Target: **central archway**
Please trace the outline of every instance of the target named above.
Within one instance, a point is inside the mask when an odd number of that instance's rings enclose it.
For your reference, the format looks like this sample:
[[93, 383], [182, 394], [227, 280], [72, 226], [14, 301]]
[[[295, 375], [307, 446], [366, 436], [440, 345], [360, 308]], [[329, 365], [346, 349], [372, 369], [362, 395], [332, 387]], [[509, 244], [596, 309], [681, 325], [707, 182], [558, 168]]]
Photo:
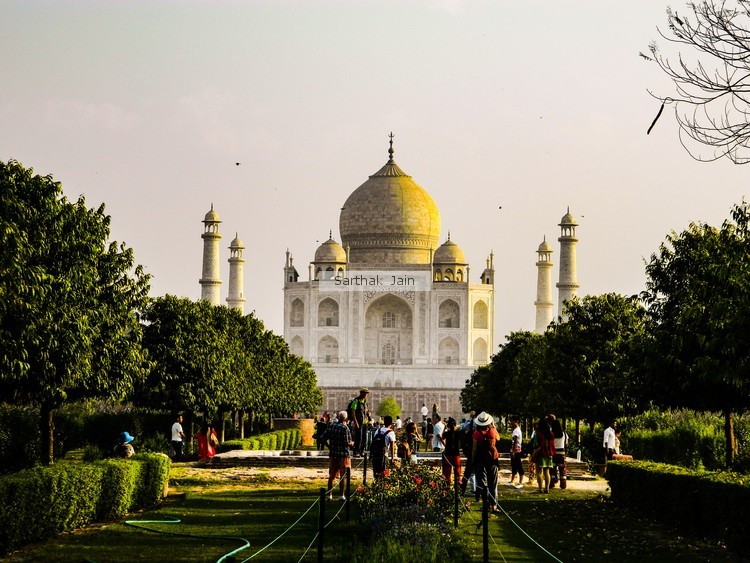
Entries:
[[368, 306], [365, 316], [364, 346], [366, 363], [391, 365], [396, 364], [412, 364], [413, 327], [411, 306], [403, 299], [393, 294], [387, 293], [373, 300]]

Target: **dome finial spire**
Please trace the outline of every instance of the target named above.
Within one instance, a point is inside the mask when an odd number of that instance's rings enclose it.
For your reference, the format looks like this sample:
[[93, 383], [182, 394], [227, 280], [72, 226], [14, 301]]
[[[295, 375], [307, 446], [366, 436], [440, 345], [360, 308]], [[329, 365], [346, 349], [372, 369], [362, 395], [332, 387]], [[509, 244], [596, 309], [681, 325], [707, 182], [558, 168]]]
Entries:
[[392, 132], [390, 132], [389, 137], [389, 149], [388, 151], [389, 155], [389, 159], [388, 163], [393, 165], [393, 156], [394, 152], [393, 147], [393, 140], [394, 136]]
[[451, 235], [451, 233], [449, 229], [448, 232], [448, 236], [447, 240], [450, 241]]
[[332, 229], [329, 229], [329, 240], [332, 240]]

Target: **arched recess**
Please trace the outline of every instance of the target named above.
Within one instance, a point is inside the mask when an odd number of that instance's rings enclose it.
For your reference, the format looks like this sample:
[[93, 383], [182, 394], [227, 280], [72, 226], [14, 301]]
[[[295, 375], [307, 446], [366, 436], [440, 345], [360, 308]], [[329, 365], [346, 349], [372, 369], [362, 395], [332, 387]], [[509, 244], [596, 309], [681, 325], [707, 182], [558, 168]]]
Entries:
[[488, 348], [487, 343], [484, 338], [479, 337], [475, 340], [473, 344], [473, 361], [474, 365], [484, 365], [488, 363]]
[[443, 276], [443, 280], [446, 281], [453, 281], [454, 277], [453, 270], [449, 268], [447, 268], [444, 273]]
[[478, 329], [488, 329], [488, 308], [485, 302], [480, 300], [476, 302], [473, 308], [473, 328]]
[[413, 325], [412, 318], [413, 314], [410, 305], [402, 298], [390, 293], [386, 293], [373, 300], [368, 306], [365, 315], [365, 362], [371, 364], [412, 364]]
[[304, 353], [304, 343], [301, 337], [298, 335], [291, 339], [290, 349], [291, 353], [301, 357], [303, 357]]
[[456, 281], [459, 282], [463, 282], [464, 280], [464, 278], [463, 269], [458, 269], [456, 273]]
[[446, 337], [439, 342], [438, 353], [439, 364], [459, 364], [459, 356], [460, 350], [458, 342], [453, 337]]
[[332, 326], [336, 327], [339, 326], [339, 306], [337, 302], [331, 298], [327, 298], [320, 302], [318, 309], [318, 326]]
[[441, 281], [442, 281], [442, 274], [440, 269], [436, 269], [434, 272], [434, 281], [438, 282]]
[[334, 277], [334, 268], [330, 266], [329, 265], [326, 269], [325, 274], [325, 278], [326, 280], [331, 279]]
[[320, 267], [317, 267], [316, 271], [315, 269], [315, 280], [320, 280], [321, 278], [321, 274], [322, 270]]
[[441, 328], [460, 328], [460, 308], [457, 302], [452, 299], [447, 299], [440, 303], [439, 310], [439, 322], [438, 326]]
[[304, 303], [300, 298], [295, 298], [292, 302], [291, 306], [290, 317], [290, 327], [300, 327], [304, 326], [305, 314], [304, 308]]
[[320, 339], [318, 346], [318, 354], [319, 362], [324, 363], [338, 363], [338, 341], [330, 335], [327, 335]]

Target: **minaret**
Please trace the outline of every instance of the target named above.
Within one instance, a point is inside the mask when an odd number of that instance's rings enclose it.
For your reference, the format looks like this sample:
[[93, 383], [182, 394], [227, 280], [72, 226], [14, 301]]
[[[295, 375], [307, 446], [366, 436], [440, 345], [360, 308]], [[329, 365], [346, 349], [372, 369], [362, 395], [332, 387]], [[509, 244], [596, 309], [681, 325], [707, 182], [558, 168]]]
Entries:
[[552, 295], [552, 265], [551, 258], [552, 250], [545, 236], [543, 241], [539, 246], [537, 251], [538, 259], [536, 265], [538, 269], [537, 288], [537, 297], [534, 303], [536, 310], [536, 317], [535, 332], [540, 334], [544, 333], [554, 317]]
[[202, 276], [199, 282], [201, 286], [201, 299], [207, 301], [216, 306], [220, 305], [220, 286], [221, 284], [219, 259], [220, 255], [219, 248], [219, 242], [221, 238], [219, 231], [219, 215], [214, 211], [212, 203], [211, 209], [206, 215], [203, 221], [204, 225], [204, 232], [201, 236], [204, 241]]
[[245, 301], [243, 289], [244, 283], [244, 261], [243, 254], [244, 246], [237, 233], [230, 245], [229, 272], [229, 284], [227, 302], [229, 308], [238, 310], [244, 315], [244, 305]]
[[560, 243], [560, 258], [558, 290], [558, 314], [561, 318], [564, 308], [564, 303], [576, 296], [579, 285], [577, 281], [576, 254], [576, 245], [578, 241], [575, 235], [575, 229], [577, 224], [568, 207], [567, 213], [563, 216], [559, 225], [561, 228], [561, 235], [558, 240]]

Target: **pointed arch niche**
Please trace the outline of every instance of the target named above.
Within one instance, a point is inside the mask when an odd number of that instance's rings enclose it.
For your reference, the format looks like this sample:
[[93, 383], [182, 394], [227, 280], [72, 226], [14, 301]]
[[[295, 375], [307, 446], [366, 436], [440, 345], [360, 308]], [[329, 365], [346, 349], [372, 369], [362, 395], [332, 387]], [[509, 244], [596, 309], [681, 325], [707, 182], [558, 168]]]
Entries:
[[403, 299], [393, 294], [387, 293], [373, 300], [367, 308], [365, 315], [365, 362], [369, 364], [382, 364], [391, 365], [412, 363], [413, 315], [410, 305]]
[[290, 319], [290, 327], [300, 327], [304, 326], [305, 310], [304, 303], [300, 298], [296, 298], [291, 302]]
[[458, 342], [453, 337], [447, 337], [440, 341], [438, 349], [438, 358], [439, 364], [459, 364], [459, 356], [460, 350]]
[[326, 298], [321, 301], [318, 307], [318, 326], [331, 326], [335, 327], [339, 326], [339, 306], [337, 302], [331, 298]]
[[330, 335], [327, 335], [320, 339], [318, 346], [318, 361], [321, 363], [338, 363], [338, 341]]
[[488, 346], [486, 340], [483, 338], [477, 338], [473, 344], [473, 365], [484, 365], [488, 363]]
[[460, 328], [460, 308], [457, 302], [452, 299], [446, 299], [439, 305], [439, 328]]
[[473, 309], [473, 329], [488, 329], [488, 309], [487, 305], [484, 301], [480, 300], [475, 303]]

